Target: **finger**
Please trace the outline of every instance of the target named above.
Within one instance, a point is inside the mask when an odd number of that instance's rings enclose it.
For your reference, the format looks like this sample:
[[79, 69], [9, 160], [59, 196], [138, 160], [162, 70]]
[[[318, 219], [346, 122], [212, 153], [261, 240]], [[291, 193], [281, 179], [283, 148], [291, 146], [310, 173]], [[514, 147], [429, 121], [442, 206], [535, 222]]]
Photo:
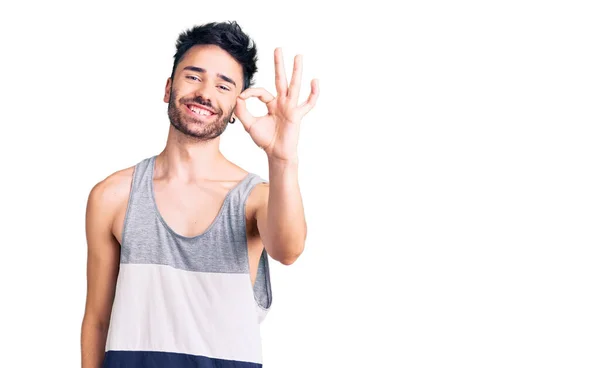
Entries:
[[301, 116], [303, 116], [311, 110], [315, 105], [317, 101], [320, 92], [319, 88], [318, 81], [317, 79], [313, 79], [311, 82], [311, 93], [308, 98], [306, 102], [304, 102], [300, 107], [299, 105], [299, 109]]
[[261, 101], [266, 104], [268, 104], [276, 98], [264, 88], [248, 88], [239, 95], [241, 99], [245, 100], [252, 97], [256, 97], [257, 98]]
[[249, 131], [250, 127], [254, 123], [256, 119], [248, 110], [246, 106], [246, 101], [238, 97], [236, 105], [234, 111], [235, 116], [240, 120], [246, 131]]
[[281, 48], [276, 48], [274, 53], [275, 75], [276, 88], [278, 96], [287, 96], [287, 86], [288, 84], [284, 66], [282, 52]]
[[302, 55], [296, 55], [294, 62], [294, 67], [293, 71], [290, 85], [288, 91], [288, 97], [293, 103], [297, 103], [300, 89], [302, 74]]

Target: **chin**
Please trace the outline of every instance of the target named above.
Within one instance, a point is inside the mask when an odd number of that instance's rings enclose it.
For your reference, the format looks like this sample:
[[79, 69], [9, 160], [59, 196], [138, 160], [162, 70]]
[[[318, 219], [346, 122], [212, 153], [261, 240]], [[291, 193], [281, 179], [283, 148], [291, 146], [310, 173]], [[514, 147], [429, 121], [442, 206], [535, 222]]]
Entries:
[[181, 124], [171, 124], [175, 129], [184, 135], [191, 138], [204, 141], [210, 140], [219, 137], [224, 131], [226, 127], [226, 124], [224, 125], [218, 122], [209, 125], [205, 125], [200, 122], [185, 122]]

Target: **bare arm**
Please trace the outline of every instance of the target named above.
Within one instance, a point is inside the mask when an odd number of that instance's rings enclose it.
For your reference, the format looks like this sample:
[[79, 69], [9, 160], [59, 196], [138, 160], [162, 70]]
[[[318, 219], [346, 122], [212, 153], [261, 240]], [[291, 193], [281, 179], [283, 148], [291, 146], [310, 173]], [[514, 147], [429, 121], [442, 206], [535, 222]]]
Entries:
[[86, 234], [88, 251], [87, 262], [87, 291], [85, 311], [82, 323], [81, 336], [81, 354], [82, 368], [100, 368], [104, 358], [106, 340], [118, 272], [120, 248], [119, 244], [112, 233], [112, 226], [115, 210], [114, 200], [110, 198], [109, 188], [107, 182], [101, 182], [93, 188], [88, 199], [86, 215]]
[[[307, 100], [299, 106], [298, 101], [302, 71], [302, 56], [297, 54], [294, 60], [294, 68], [289, 86], [284, 68], [281, 48], [276, 48], [274, 56], [277, 96], [275, 97], [263, 88], [247, 88], [238, 95], [235, 112], [255, 143], [266, 152], [269, 162], [269, 185], [266, 190], [262, 190], [256, 212], [256, 221], [262, 243], [271, 257], [286, 265], [293, 263], [303, 251], [307, 232], [303, 206], [298, 181], [298, 154], [297, 150], [301, 119], [315, 106], [319, 93], [318, 83], [316, 79], [311, 80], [311, 92]], [[254, 96], [267, 105], [268, 114], [256, 118], [247, 110], [245, 101]]]
[[307, 229], [298, 180], [298, 160], [285, 161], [269, 158], [269, 184], [268, 195], [263, 195], [256, 213], [256, 220], [260, 235], [266, 250], [272, 258], [286, 265], [292, 264], [304, 250]]

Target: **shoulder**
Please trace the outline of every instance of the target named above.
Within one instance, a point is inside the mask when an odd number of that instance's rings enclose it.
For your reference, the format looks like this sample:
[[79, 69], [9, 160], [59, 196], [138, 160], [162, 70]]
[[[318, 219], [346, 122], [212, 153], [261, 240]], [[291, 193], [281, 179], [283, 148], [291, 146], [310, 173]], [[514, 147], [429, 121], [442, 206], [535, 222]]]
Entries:
[[94, 185], [90, 191], [88, 199], [88, 206], [91, 211], [97, 210], [106, 215], [113, 214], [124, 204], [127, 202], [133, 178], [134, 166], [119, 170], [109, 175]]
[[255, 219], [259, 210], [265, 208], [268, 202], [269, 192], [269, 182], [259, 182], [252, 188], [247, 198], [246, 211], [249, 218]]

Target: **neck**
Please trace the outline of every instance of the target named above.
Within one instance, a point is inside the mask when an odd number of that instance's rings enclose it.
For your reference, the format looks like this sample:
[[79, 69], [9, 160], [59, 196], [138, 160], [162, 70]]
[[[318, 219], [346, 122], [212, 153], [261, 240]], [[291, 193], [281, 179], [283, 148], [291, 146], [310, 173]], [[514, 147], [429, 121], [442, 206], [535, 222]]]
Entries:
[[159, 175], [171, 179], [195, 180], [198, 179], [209, 179], [218, 175], [225, 165], [227, 161], [220, 151], [219, 147], [220, 141], [220, 137], [215, 138], [207, 141], [202, 141], [186, 136], [171, 126], [169, 132], [166, 145], [164, 149], [156, 158], [156, 164]]

